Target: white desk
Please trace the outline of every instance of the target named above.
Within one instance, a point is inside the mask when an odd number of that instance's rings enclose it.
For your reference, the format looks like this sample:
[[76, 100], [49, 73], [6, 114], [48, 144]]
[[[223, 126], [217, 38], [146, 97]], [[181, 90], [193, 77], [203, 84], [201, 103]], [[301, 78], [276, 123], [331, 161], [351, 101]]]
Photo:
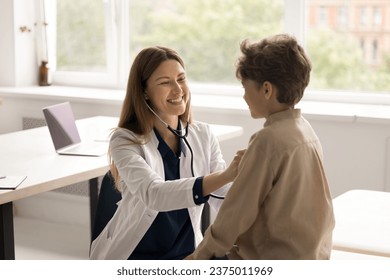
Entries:
[[364, 254], [380, 256], [390, 257], [390, 193], [386, 192], [363, 190], [351, 190], [335, 198], [333, 202], [336, 224], [333, 236], [333, 249]]
[[[94, 221], [94, 212], [97, 200], [97, 178], [105, 174], [108, 169], [108, 160], [106, 156], [97, 157], [63, 156], [56, 154], [47, 127], [42, 127], [0, 135], [0, 173], [7, 175], [27, 175], [26, 179], [16, 190], [0, 190], [0, 259], [15, 259], [14, 248], [13, 215], [12, 202], [16, 200], [59, 188], [72, 184], [89, 180], [90, 186], [91, 220]], [[82, 140], [95, 139], [102, 140], [108, 136], [110, 129], [117, 125], [118, 119], [113, 117], [103, 117], [99, 116], [76, 121]], [[212, 128], [220, 141], [232, 138], [242, 134], [242, 127], [213, 125]]]

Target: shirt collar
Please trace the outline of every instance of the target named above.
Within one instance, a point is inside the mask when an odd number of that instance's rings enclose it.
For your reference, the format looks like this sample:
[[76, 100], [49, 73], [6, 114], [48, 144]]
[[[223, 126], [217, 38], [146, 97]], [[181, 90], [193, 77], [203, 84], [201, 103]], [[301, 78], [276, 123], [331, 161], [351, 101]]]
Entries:
[[[162, 156], [163, 157], [170, 151], [171, 151], [170, 147], [169, 147], [158, 132], [155, 128], [153, 129], [157, 139], [159, 142], [158, 149], [160, 153]], [[179, 149], [178, 154], [179, 156], [182, 152], [186, 157], [186, 150], [187, 148], [182, 138], [179, 138]], [[177, 128], [177, 130], [180, 130], [182, 126], [180, 120], [179, 120]]]
[[288, 109], [283, 111], [275, 113], [269, 116], [264, 124], [264, 127], [268, 126], [280, 120], [287, 119], [296, 119], [301, 117], [301, 110], [299, 109]]

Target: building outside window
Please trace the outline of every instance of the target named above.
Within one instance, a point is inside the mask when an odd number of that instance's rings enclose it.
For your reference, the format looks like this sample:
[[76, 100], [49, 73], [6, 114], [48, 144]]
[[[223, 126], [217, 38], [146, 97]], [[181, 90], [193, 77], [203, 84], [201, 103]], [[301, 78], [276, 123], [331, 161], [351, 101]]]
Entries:
[[[308, 21], [307, 26], [307, 48], [314, 65], [312, 79], [310, 85], [311, 89], [336, 90], [348, 91], [352, 93], [357, 92], [373, 92], [390, 93], [390, 20], [386, 24], [378, 25], [382, 20], [380, 14], [390, 14], [390, 0], [307, 0]], [[324, 14], [324, 9], [328, 10], [330, 21], [326, 26], [317, 23], [315, 16], [320, 11]], [[348, 22], [345, 28], [340, 28], [340, 25], [332, 22], [332, 13], [335, 9], [339, 9], [339, 23], [345, 18]], [[369, 16], [369, 11], [373, 11], [373, 17]], [[347, 13], [349, 17], [344, 17]]]

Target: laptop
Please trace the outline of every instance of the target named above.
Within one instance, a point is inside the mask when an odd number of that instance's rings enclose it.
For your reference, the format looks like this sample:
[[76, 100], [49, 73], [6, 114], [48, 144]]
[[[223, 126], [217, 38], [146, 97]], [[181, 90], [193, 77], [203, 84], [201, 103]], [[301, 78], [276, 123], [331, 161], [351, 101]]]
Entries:
[[69, 102], [65, 102], [51, 106], [42, 109], [56, 152], [61, 155], [97, 156], [101, 156], [107, 153], [109, 144], [108, 141], [81, 141], [81, 139], [76, 124], [71, 106]]

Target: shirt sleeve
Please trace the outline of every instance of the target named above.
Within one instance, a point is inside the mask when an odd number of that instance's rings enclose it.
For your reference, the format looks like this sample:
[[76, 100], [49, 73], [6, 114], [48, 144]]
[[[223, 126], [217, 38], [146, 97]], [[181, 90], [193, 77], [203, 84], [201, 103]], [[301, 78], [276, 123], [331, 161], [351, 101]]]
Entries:
[[193, 188], [193, 198], [196, 205], [200, 205], [207, 202], [209, 198], [209, 196], [203, 196], [203, 176], [199, 177], [195, 180]]

